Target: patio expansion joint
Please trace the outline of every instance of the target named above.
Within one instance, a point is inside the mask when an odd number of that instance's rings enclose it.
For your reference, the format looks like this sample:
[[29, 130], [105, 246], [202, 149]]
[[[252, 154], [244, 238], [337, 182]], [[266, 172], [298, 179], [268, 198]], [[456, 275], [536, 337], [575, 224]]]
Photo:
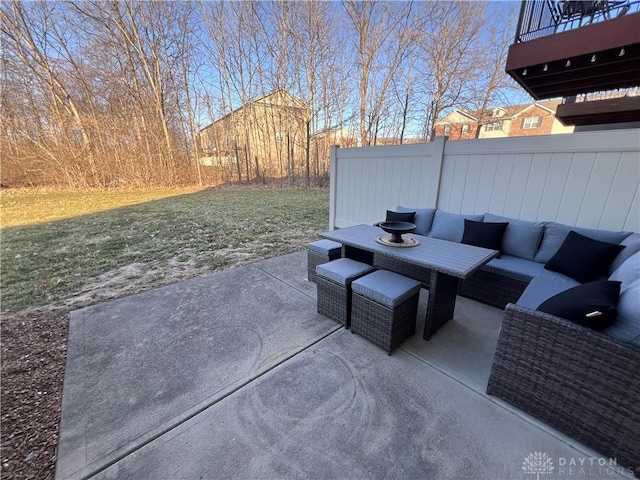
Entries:
[[244, 388], [285, 363], [312, 348], [317, 344], [345, 327], [336, 324], [329, 332], [318, 337], [313, 341], [265, 369], [234, 387], [230, 388], [219, 397], [206, 399], [202, 401], [161, 425], [154, 428], [125, 445], [114, 450], [101, 459], [85, 466], [82, 470], [77, 471], [65, 478], [65, 480], [86, 480], [100, 473], [159, 438], [175, 429]]
[[274, 279], [282, 283], [287, 286], [292, 288], [298, 292], [301, 293], [307, 297], [315, 300], [316, 298], [296, 286], [295, 283], [290, 283], [277, 276], [261, 267], [258, 263], [254, 263], [253, 266]]

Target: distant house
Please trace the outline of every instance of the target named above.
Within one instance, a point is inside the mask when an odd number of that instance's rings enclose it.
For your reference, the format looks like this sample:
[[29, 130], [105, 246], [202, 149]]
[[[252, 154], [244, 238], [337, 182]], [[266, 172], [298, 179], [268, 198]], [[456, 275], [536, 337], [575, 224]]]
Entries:
[[425, 142], [425, 138], [412, 138], [404, 137], [401, 142], [400, 137], [376, 137], [371, 139], [372, 145], [375, 146], [393, 145], [406, 144], [421, 143]]
[[555, 113], [560, 101], [547, 101], [528, 104], [503, 107], [496, 107], [490, 110], [483, 111], [465, 111], [457, 109], [436, 123], [436, 135], [446, 135], [452, 140], [482, 138], [490, 138], [516, 136], [542, 135], [573, 132], [574, 128], [565, 126], [556, 118]]
[[343, 127], [337, 128], [329, 128], [318, 132], [312, 135], [310, 143], [310, 160], [312, 165], [315, 170], [316, 175], [328, 172], [330, 167], [330, 148], [333, 144], [344, 148], [357, 147], [358, 143], [358, 139], [354, 132]]
[[307, 125], [310, 114], [307, 106], [288, 92], [279, 89], [266, 95], [248, 102], [200, 130], [197, 140], [201, 165], [216, 167], [233, 167], [246, 178], [271, 175], [278, 176], [289, 173], [305, 159], [307, 140]]
[[352, 131], [343, 127], [331, 128], [319, 131], [311, 137], [311, 142], [314, 147], [319, 149], [328, 148], [332, 145], [338, 145], [345, 148], [348, 147], [356, 147], [358, 142], [356, 134]]

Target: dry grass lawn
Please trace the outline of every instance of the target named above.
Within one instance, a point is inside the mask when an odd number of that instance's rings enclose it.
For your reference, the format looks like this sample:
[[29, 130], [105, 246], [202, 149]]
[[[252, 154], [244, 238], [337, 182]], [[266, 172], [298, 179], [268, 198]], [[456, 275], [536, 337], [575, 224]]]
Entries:
[[2, 371], [1, 412], [2, 420], [1, 471], [3, 479], [54, 478], [57, 437], [67, 343], [68, 314], [70, 310], [230, 267], [299, 250], [328, 228], [329, 191], [322, 189], [286, 190], [248, 189], [85, 192], [4, 190], [0, 197], [2, 204], [0, 274], [2, 324]]

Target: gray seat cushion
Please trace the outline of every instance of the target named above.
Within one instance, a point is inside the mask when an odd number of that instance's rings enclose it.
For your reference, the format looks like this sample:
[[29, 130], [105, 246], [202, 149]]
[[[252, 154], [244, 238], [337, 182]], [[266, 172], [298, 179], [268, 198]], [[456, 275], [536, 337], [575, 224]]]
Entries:
[[533, 261], [524, 259], [516, 256], [503, 254], [501, 257], [490, 260], [482, 269], [494, 273], [517, 280], [528, 281], [533, 278], [546, 272], [544, 265]]
[[533, 278], [516, 303], [521, 306], [535, 310], [545, 301], [552, 297], [573, 287], [580, 285], [580, 283], [566, 276], [559, 274], [548, 273], [548, 274]]
[[574, 231], [579, 234], [598, 241], [616, 244], [620, 244], [623, 240], [631, 235], [631, 232], [617, 232], [576, 227], [552, 222], [546, 224], [541, 245], [534, 259], [536, 262], [547, 263], [556, 253], [563, 243], [570, 231]]
[[369, 265], [346, 258], [341, 258], [316, 267], [316, 274], [320, 277], [322, 277], [341, 285], [347, 286], [351, 284], [353, 280], [375, 270], [374, 268]]
[[337, 254], [341, 252], [342, 244], [331, 240], [326, 239], [322, 239], [311, 243], [307, 245], [308, 249], [324, 255], [330, 255]]
[[434, 217], [437, 209], [435, 208], [415, 208], [400, 206], [396, 208], [396, 212], [415, 212], [415, 215], [413, 223], [416, 225], [416, 229], [414, 233], [421, 235], [427, 236], [431, 230]]
[[419, 293], [421, 287], [421, 283], [398, 274], [384, 270], [378, 270], [355, 280], [352, 284], [352, 291], [387, 307], [392, 308], [402, 303], [413, 296]]
[[532, 222], [509, 218], [496, 215], [489, 213], [484, 213], [484, 222], [509, 222], [502, 239], [502, 246], [501, 250], [503, 253], [530, 260], [533, 260], [538, 249], [544, 230], [545, 222]]
[[438, 209], [435, 213], [430, 233], [427, 235], [431, 237], [460, 243], [463, 237], [465, 224], [464, 221], [466, 219], [479, 222], [483, 221], [483, 215], [465, 214], [456, 214], [443, 211]]
[[603, 331], [603, 333], [619, 340], [630, 343], [640, 348], [640, 278], [623, 289], [622, 288], [617, 307], [617, 317], [615, 322], [609, 327]]

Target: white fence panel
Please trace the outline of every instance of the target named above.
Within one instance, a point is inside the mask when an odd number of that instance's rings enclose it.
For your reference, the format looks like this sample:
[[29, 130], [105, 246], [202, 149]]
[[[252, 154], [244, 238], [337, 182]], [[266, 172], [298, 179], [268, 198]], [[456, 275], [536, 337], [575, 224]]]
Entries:
[[434, 143], [396, 146], [336, 149], [332, 175], [336, 191], [332, 193], [331, 228], [378, 221], [382, 219], [386, 209], [393, 209], [398, 204], [419, 207], [436, 207], [455, 213], [492, 213], [527, 220], [555, 221], [573, 225], [602, 229], [640, 231], [640, 131], [633, 129], [555, 135], [447, 142], [440, 136]]
[[609, 189], [599, 226], [603, 229], [613, 229], [620, 228], [624, 230], [639, 231], [638, 225], [640, 221], [640, 207], [639, 203], [640, 185], [639, 178], [640, 163], [639, 154], [631, 152], [623, 152], [620, 156], [619, 162]]
[[445, 146], [441, 193], [437, 203], [440, 209], [458, 213], [483, 213], [488, 211], [510, 217], [531, 220], [555, 221], [568, 224], [595, 228], [640, 231], [640, 212], [637, 205], [638, 187], [640, 180], [640, 132], [636, 129], [571, 134], [469, 141], [447, 142]]
[[531, 220], [540, 220], [544, 221], [540, 216], [540, 212], [544, 212], [548, 214], [550, 218], [557, 219], [563, 198], [563, 192], [571, 169], [573, 153], [560, 153], [558, 154], [553, 154], [546, 179], [539, 206], [535, 217], [527, 218]]
[[433, 152], [443, 148], [444, 139], [431, 143], [342, 149], [334, 148], [332, 159], [332, 184], [335, 188], [331, 195], [330, 212], [330, 228], [349, 226], [362, 223], [373, 223], [384, 219], [385, 211], [395, 209], [397, 205], [435, 205], [438, 193], [438, 186], [440, 174], [440, 163], [433, 161]]

